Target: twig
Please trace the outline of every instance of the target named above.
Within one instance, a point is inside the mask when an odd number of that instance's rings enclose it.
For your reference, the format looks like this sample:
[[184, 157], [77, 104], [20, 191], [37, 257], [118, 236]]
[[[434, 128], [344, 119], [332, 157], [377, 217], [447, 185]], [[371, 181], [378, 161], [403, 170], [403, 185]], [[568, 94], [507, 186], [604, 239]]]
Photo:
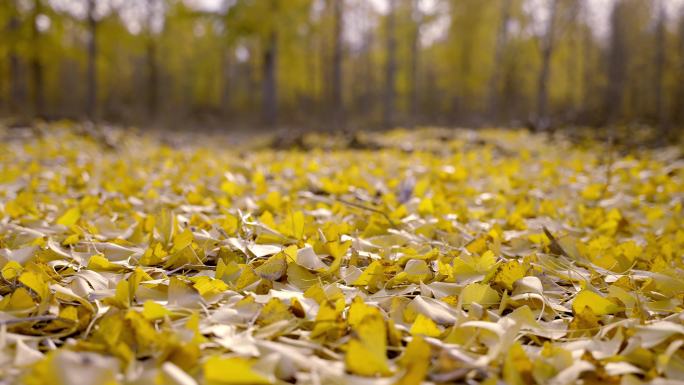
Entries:
[[383, 216], [389, 222], [392, 227], [398, 227], [396, 223], [391, 219], [387, 213], [381, 210], [377, 209], [354, 202], [349, 201], [339, 198], [328, 198], [318, 195], [313, 194], [308, 192], [304, 192], [299, 194], [299, 196], [305, 198], [325, 203], [339, 202], [340, 203], [379, 214]]
[[59, 316], [49, 315], [45, 315], [43, 316], [38, 316], [22, 318], [9, 319], [5, 320], [0, 320], [0, 325], [7, 325], [23, 323], [28, 322], [34, 322], [51, 321], [59, 319]]

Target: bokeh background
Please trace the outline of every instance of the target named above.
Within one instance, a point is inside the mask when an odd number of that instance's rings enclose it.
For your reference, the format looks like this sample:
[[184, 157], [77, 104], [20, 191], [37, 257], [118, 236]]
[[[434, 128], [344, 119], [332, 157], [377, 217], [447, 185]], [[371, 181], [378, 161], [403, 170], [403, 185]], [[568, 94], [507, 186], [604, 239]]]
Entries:
[[194, 127], [205, 126], [236, 127], [291, 126], [329, 129], [426, 125], [461, 126], [527, 126], [538, 128], [573, 125], [594, 126], [645, 124], [675, 135], [684, 124], [684, 1], [676, 0], [188, 0], [0, 0], [0, 114], [9, 118], [86, 119], [126, 124]]

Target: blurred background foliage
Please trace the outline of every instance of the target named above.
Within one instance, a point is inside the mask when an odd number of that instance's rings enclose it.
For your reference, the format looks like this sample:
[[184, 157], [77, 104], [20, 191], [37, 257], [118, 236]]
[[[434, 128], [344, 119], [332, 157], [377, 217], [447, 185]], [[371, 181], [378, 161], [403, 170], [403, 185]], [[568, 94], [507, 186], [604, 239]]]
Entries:
[[101, 120], [130, 124], [246, 126], [267, 125], [327, 128], [430, 125], [503, 126], [529, 126], [541, 129], [564, 125], [604, 125], [634, 123], [653, 125], [671, 135], [684, 125], [684, 9], [680, 0], [204, 0], [1, 0], [0, 5], [0, 114], [12, 117], [58, 119], [65, 118]]

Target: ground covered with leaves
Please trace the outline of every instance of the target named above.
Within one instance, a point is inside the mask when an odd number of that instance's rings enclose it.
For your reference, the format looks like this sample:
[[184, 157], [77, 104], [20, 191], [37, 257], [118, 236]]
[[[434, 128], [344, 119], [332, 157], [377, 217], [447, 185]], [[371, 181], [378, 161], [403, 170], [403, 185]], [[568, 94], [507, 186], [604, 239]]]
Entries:
[[665, 384], [684, 379], [684, 213], [684, 165], [681, 149], [625, 150], [589, 140], [581, 143], [518, 131], [420, 130], [361, 135], [351, 140], [312, 135], [297, 141], [308, 149], [276, 149], [214, 135], [148, 134], [56, 124], [32, 129], [1, 129], [0, 160], [0, 383], [53, 384], [414, 384], [425, 383], [590, 384]]

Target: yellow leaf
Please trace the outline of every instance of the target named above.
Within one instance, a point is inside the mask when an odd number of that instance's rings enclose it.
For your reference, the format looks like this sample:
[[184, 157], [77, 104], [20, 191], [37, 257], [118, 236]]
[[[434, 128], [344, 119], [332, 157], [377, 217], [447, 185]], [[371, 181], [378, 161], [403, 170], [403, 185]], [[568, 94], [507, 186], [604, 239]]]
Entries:
[[233, 196], [239, 194], [241, 189], [238, 185], [230, 181], [226, 180], [221, 183], [220, 188], [221, 190], [231, 196]]
[[466, 249], [472, 254], [481, 254], [487, 250], [486, 237], [482, 237], [476, 238], [476, 239], [472, 241], [467, 245], [466, 244]]
[[110, 262], [107, 258], [100, 254], [97, 254], [90, 257], [87, 268], [92, 270], [99, 271], [112, 271], [110, 272], [122, 271], [126, 269], [125, 267], [114, 263]]
[[19, 282], [29, 288], [35, 293], [42, 299], [45, 299], [49, 293], [49, 289], [47, 284], [43, 276], [39, 273], [32, 271], [24, 271], [19, 278]]
[[288, 306], [283, 303], [280, 299], [276, 298], [271, 298], [262, 309], [257, 319], [257, 323], [263, 326], [271, 324], [278, 321], [290, 319], [292, 318], [292, 313], [290, 313]]
[[238, 218], [232, 215], [228, 214], [226, 214], [222, 224], [223, 229], [228, 235], [232, 235], [236, 234], [239, 229], [239, 222]]
[[285, 260], [286, 256], [282, 253], [278, 253], [270, 257], [266, 262], [254, 269], [255, 273], [264, 279], [275, 281], [279, 280], [285, 273], [287, 270], [287, 264]]
[[270, 384], [271, 381], [259, 373], [253, 370], [249, 361], [243, 358], [236, 357], [232, 358], [225, 358], [214, 356], [208, 359], [204, 365], [204, 377], [208, 384], [217, 385], [251, 385]]
[[325, 246], [325, 251], [333, 257], [334, 259], [325, 273], [331, 274], [335, 274], [339, 269], [342, 262], [344, 256], [350, 248], [352, 243], [351, 240], [344, 241], [346, 242], [332, 241], [326, 242]]
[[8, 281], [12, 280], [19, 276], [23, 270], [23, 267], [18, 262], [14, 261], [9, 261], [2, 269], [1, 274], [3, 278]]
[[76, 244], [80, 239], [80, 235], [78, 234], [70, 234], [62, 243], [62, 245], [66, 246]]
[[69, 227], [75, 224], [80, 219], [81, 215], [80, 209], [78, 207], [74, 207], [67, 210], [62, 216], [57, 219], [57, 224], [62, 225]]
[[419, 214], [424, 215], [430, 215], [434, 214], [435, 211], [433, 201], [429, 198], [425, 198], [420, 202], [418, 207], [417, 209]]
[[33, 308], [35, 305], [34, 301], [31, 295], [27, 289], [22, 287], [19, 287], [10, 295], [5, 296], [0, 303], [0, 310], [5, 311], [18, 311], [27, 310]]
[[130, 290], [130, 286], [128, 280], [123, 279], [116, 285], [115, 295], [111, 297], [105, 298], [104, 301], [107, 304], [121, 308], [129, 308], [131, 299]]
[[492, 281], [508, 290], [513, 290], [513, 284], [518, 280], [524, 277], [526, 273], [526, 270], [520, 262], [516, 261], [511, 261], [501, 264]]
[[377, 283], [381, 282], [384, 278], [384, 269], [380, 261], [374, 261], [369, 265], [368, 265], [361, 275], [351, 284], [357, 286], [365, 286], [376, 287]]
[[384, 320], [379, 313], [374, 313], [366, 316], [353, 330], [353, 334], [354, 338], [350, 340], [345, 357], [345, 362], [347, 369], [352, 373], [364, 376], [387, 375], [391, 374], [388, 364], [386, 353], [386, 344], [387, 328]]
[[347, 320], [349, 324], [349, 326], [353, 328], [359, 326], [365, 317], [369, 315], [381, 315], [381, 314], [378, 308], [373, 306], [367, 305], [359, 295], [353, 299], [351, 304], [349, 308]]
[[237, 290], [241, 290], [250, 285], [260, 280], [260, 278], [254, 271], [250, 266], [244, 266], [241, 272], [239, 277], [235, 283], [235, 287]]
[[581, 195], [583, 199], [590, 200], [595, 200], [600, 199], [602, 195], [605, 188], [605, 184], [592, 184], [587, 186], [582, 190]]
[[437, 337], [441, 335], [442, 331], [435, 322], [431, 319], [422, 314], [419, 313], [410, 329], [410, 333], [413, 335], [424, 335], [430, 337]]
[[603, 315], [612, 314], [621, 311], [620, 307], [616, 304], [605, 298], [591, 291], [584, 289], [579, 292], [572, 303], [572, 307], [574, 314], [580, 314], [585, 307], [591, 309], [592, 312], [597, 315]]
[[200, 295], [206, 298], [210, 296], [220, 294], [228, 289], [228, 285], [221, 280], [205, 276], [198, 276], [190, 278], [194, 283], [193, 287], [194, 287]]
[[174, 235], [173, 240], [173, 246], [171, 252], [176, 252], [184, 249], [192, 244], [194, 237], [192, 233], [188, 227], [184, 231], [178, 234]]
[[303, 290], [307, 290], [318, 281], [318, 277], [307, 269], [302, 267], [295, 263], [290, 263], [287, 268], [287, 279], [288, 283], [292, 284], [297, 287]]
[[422, 383], [426, 376], [430, 365], [431, 349], [430, 345], [419, 334], [418, 336], [414, 336], [407, 346], [405, 352], [398, 362], [405, 368], [405, 372], [401, 378], [394, 385], [412, 385]]
[[503, 373], [503, 378], [506, 384], [515, 385], [524, 385], [532, 382], [531, 373], [533, 366], [519, 342], [515, 342], [509, 349], [504, 360]]
[[[336, 340], [341, 337], [345, 327], [342, 316], [345, 304], [344, 298], [341, 298], [335, 301], [323, 300], [320, 306], [315, 320], [315, 324], [310, 336], [312, 339], [316, 339], [320, 338], [328, 340]], [[312, 286], [313, 288], [317, 286]]]
[[167, 209], [162, 209], [156, 216], [154, 220], [154, 225], [164, 244], [168, 246], [168, 243], [172, 238], [174, 234], [176, 225], [175, 217], [171, 211]]
[[485, 307], [492, 306], [498, 304], [500, 298], [498, 293], [487, 284], [476, 283], [472, 283], [463, 288], [461, 293], [462, 305], [469, 305], [473, 303], [477, 303]]
[[282, 225], [282, 232], [286, 235], [298, 240], [302, 239], [304, 235], [304, 214], [300, 211], [288, 214]]
[[164, 317], [173, 313], [167, 309], [163, 306], [157, 303], [150, 300], [146, 300], [143, 306], [142, 316], [149, 321], [153, 321], [164, 318]]

